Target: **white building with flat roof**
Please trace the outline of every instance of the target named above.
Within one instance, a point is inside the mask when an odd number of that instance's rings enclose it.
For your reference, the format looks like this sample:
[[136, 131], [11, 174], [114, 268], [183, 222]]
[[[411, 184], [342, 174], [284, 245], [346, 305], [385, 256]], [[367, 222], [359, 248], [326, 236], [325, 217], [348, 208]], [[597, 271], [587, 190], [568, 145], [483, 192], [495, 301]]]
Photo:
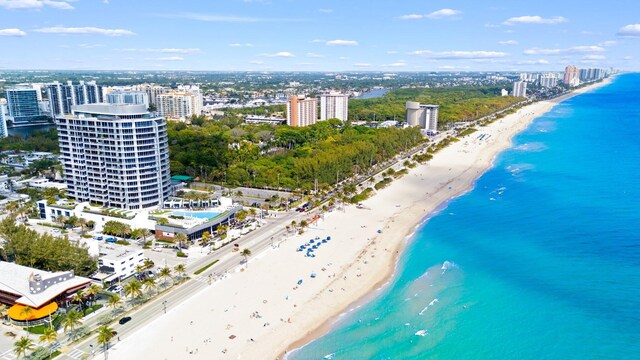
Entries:
[[345, 95], [337, 93], [329, 93], [331, 94], [320, 95], [320, 120], [326, 120], [336, 118], [345, 122], [348, 118], [348, 95]]
[[170, 119], [184, 121], [189, 119], [193, 116], [197, 116], [201, 114], [203, 104], [201, 95], [195, 93], [174, 91], [156, 95], [156, 105], [159, 113]]
[[287, 103], [287, 125], [295, 127], [303, 127], [315, 124], [318, 118], [317, 113], [318, 100], [315, 98], [307, 98], [304, 96], [292, 96]]
[[135, 248], [128, 246], [123, 246], [105, 242], [100, 244], [99, 249], [98, 267], [100, 272], [114, 274], [122, 279], [133, 275], [136, 271], [136, 267], [144, 264], [145, 257], [142, 249]]
[[169, 197], [171, 188], [166, 123], [164, 118], [148, 111], [145, 105], [111, 104], [92, 104], [73, 107], [74, 115], [56, 118], [63, 171], [68, 195], [80, 202], [86, 201], [104, 206], [132, 210], [161, 206], [163, 201]]
[[526, 97], [527, 89], [527, 82], [523, 81], [516, 81], [518, 82], [514, 82], [513, 89], [513, 96], [516, 97]]
[[148, 109], [149, 103], [148, 93], [141, 91], [112, 91], [106, 95], [106, 102], [110, 104], [140, 104], [145, 105]]
[[416, 126], [422, 129], [432, 131], [437, 131], [438, 121], [439, 105], [424, 105], [417, 102], [406, 102], [406, 121], [409, 126]]

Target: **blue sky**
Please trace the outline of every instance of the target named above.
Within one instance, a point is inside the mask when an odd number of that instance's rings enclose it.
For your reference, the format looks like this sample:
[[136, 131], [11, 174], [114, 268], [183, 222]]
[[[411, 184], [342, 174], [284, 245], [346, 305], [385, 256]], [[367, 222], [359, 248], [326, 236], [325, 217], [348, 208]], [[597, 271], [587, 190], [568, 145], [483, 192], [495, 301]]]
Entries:
[[640, 0], [588, 1], [569, 0], [507, 1], [328, 0], [322, 1], [292, 0], [195, 0], [172, 1], [154, 0], [0, 0], [0, 69], [95, 69], [202, 70], [343, 71], [350, 70], [385, 71], [562, 70], [567, 63], [583, 67], [613, 67], [625, 70], [640, 70]]

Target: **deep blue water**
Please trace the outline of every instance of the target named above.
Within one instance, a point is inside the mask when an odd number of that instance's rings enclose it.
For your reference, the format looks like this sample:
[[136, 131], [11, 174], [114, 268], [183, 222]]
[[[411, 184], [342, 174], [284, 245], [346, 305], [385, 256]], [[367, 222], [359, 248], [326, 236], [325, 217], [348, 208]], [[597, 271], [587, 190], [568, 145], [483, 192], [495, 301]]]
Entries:
[[452, 201], [420, 229], [400, 260], [397, 275], [380, 296], [343, 318], [330, 333], [293, 354], [292, 359], [320, 359], [332, 353], [334, 359], [640, 359], [640, 94], [637, 90], [640, 74], [624, 74], [607, 86], [564, 102], [542, 117], [514, 139], [514, 146], [497, 157], [494, 167], [480, 178], [472, 191]]

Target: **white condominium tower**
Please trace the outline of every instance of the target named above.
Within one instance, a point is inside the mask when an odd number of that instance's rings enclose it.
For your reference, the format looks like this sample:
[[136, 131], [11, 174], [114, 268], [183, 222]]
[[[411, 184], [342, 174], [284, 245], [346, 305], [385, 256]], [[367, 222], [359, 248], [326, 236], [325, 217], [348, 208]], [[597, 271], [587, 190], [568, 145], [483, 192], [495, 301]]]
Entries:
[[287, 103], [287, 125], [295, 127], [303, 127], [315, 124], [317, 121], [317, 106], [318, 102], [316, 98], [305, 98], [305, 96], [292, 96]]
[[439, 105], [423, 105], [418, 102], [406, 102], [406, 120], [409, 126], [417, 126], [424, 130], [437, 131], [438, 121]]
[[348, 95], [346, 95], [335, 93], [329, 93], [331, 94], [321, 95], [320, 98], [320, 120], [326, 120], [336, 118], [343, 121], [346, 121], [348, 117]]
[[162, 94], [158, 94], [156, 97], [156, 105], [159, 113], [170, 119], [184, 121], [195, 115], [200, 115], [202, 112], [202, 95], [197, 93], [178, 91], [173, 91]]
[[171, 187], [166, 122], [163, 118], [147, 111], [146, 105], [114, 104], [91, 104], [74, 106], [72, 115], [63, 116], [56, 119], [62, 163], [69, 196], [79, 201], [87, 201], [105, 206], [132, 210], [160, 206], [169, 195]]
[[526, 97], [527, 87], [527, 82], [523, 81], [516, 81], [518, 82], [514, 82], [513, 89], [513, 96], [516, 97]]
[[69, 80], [65, 86], [57, 81], [47, 85], [47, 93], [51, 113], [51, 117], [55, 118], [59, 116], [68, 115], [72, 114], [72, 106], [79, 105], [99, 103], [103, 102], [103, 97], [102, 86], [97, 85], [94, 81], [86, 82], [80, 81], [78, 85], [74, 85]]

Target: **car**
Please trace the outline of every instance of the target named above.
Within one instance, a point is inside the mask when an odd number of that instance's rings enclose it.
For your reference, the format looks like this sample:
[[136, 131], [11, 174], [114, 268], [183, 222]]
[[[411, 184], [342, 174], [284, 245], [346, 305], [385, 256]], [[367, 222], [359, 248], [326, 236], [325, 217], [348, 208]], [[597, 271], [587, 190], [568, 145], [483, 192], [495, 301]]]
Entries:
[[118, 293], [122, 290], [122, 286], [118, 285], [112, 287], [108, 290], [112, 292]]
[[130, 316], [125, 316], [127, 317], [124, 317], [119, 320], [119, 324], [122, 325], [126, 324], [128, 322], [132, 319]]
[[107, 237], [105, 241], [110, 243], [114, 243], [116, 242], [116, 238], [112, 237]]

